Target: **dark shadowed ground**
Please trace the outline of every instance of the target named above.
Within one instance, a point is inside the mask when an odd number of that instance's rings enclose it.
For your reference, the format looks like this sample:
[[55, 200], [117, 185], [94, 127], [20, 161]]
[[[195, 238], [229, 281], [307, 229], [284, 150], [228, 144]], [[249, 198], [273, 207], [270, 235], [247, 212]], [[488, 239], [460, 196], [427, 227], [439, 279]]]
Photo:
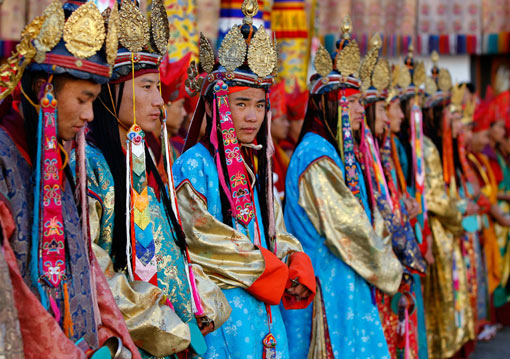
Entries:
[[510, 327], [506, 326], [503, 330], [499, 331], [494, 339], [488, 342], [478, 342], [475, 351], [469, 359], [510, 359]]

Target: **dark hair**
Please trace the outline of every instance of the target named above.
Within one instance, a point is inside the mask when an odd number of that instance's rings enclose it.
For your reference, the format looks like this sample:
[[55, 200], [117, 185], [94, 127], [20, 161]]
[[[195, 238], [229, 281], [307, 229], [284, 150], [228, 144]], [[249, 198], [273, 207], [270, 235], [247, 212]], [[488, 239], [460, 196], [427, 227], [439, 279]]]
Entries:
[[323, 137], [334, 146], [339, 154], [338, 146], [336, 142], [338, 122], [338, 89], [332, 91], [319, 94], [310, 94], [304, 121], [296, 146], [301, 142], [305, 134], [314, 130], [320, 132]]
[[[87, 137], [88, 142], [102, 151], [114, 179], [115, 198], [114, 209], [115, 213], [113, 233], [112, 254], [115, 270], [124, 270], [127, 264], [126, 247], [127, 234], [126, 229], [126, 162], [118, 129], [117, 119], [111, 112], [119, 113], [125, 82], [120, 82], [117, 99], [113, 99], [114, 93], [113, 88], [111, 97], [108, 85], [103, 85], [101, 92], [93, 104], [94, 112], [94, 120], [89, 125], [90, 131]], [[146, 146], [145, 148], [147, 175], [152, 174], [156, 180], [158, 186], [157, 190], [162, 197], [167, 218], [173, 227], [175, 234], [174, 240], [181, 250], [185, 251], [186, 246], [184, 233], [171, 206], [165, 187]]]
[[442, 132], [443, 112], [445, 105], [442, 101], [436, 105], [424, 111], [424, 119], [423, 123], [424, 129], [424, 134], [431, 139], [437, 148], [441, 155], [441, 161], [442, 159]]

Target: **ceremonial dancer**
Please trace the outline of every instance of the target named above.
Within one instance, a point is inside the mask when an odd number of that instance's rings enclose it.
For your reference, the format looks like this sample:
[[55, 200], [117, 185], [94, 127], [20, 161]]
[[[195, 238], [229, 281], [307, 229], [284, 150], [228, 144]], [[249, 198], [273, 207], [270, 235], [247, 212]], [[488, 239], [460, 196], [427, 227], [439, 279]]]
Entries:
[[[274, 80], [273, 73], [278, 62], [275, 46], [263, 27], [256, 28], [251, 21], [259, 9], [257, 1], [245, 0], [242, 7], [245, 17], [242, 25], [234, 25], [224, 39], [219, 50], [219, 61], [215, 62], [211, 44], [202, 35], [200, 42], [200, 68], [208, 73], [204, 79], [198, 78], [198, 70], [193, 63], [190, 69], [191, 78], [188, 84], [190, 89], [200, 93], [200, 98], [191, 124], [183, 154], [176, 161], [173, 168], [183, 227], [186, 234], [192, 261], [202, 267], [206, 275], [221, 287], [232, 308], [232, 314], [225, 324], [218, 330], [206, 336], [208, 348], [205, 358], [289, 358], [287, 337], [279, 306], [281, 300], [286, 308], [304, 308], [314, 299], [315, 281], [310, 260], [294, 237], [286, 232], [281, 211], [274, 197], [271, 164], [272, 146], [270, 126], [271, 120], [268, 91]], [[207, 124], [205, 135], [200, 141], [198, 137], [204, 117]]]
[[[114, 63], [112, 78], [108, 84], [103, 85], [98, 98], [94, 103], [95, 120], [91, 123], [86, 146], [87, 175], [92, 238], [97, 245], [95, 249], [132, 337], [144, 358], [171, 358], [176, 352], [183, 356], [191, 355], [190, 349], [200, 356], [207, 349], [203, 335], [221, 326], [230, 313], [230, 308], [219, 288], [202, 275], [199, 267], [191, 268], [175, 195], [170, 166], [170, 149], [166, 124], [160, 120], [165, 113], [159, 86], [159, 65], [168, 43], [168, 26], [166, 10], [160, 1], [154, 1], [151, 13], [151, 27], [134, 2], [125, 0], [118, 11], [115, 5], [107, 17], [108, 28], [116, 28], [121, 35], [119, 39], [120, 46], [113, 56]], [[157, 171], [156, 160], [151, 155], [144, 139], [146, 133], [156, 131], [160, 125], [162, 135], [161, 146], [165, 163], [162, 175]], [[139, 32], [128, 31], [138, 26], [145, 31]]]
[[77, 171], [81, 180], [75, 183], [68, 161], [68, 154], [63, 146], [64, 142], [71, 143], [75, 140], [84, 145], [84, 126], [93, 119], [93, 102], [100, 90], [101, 85], [108, 81], [111, 71], [111, 42], [117, 43], [116, 31], [106, 32], [102, 16], [93, 2], [74, 1], [63, 4], [59, 1], [54, 1], [24, 29], [16, 51], [1, 70], [3, 74], [8, 73], [7, 82], [0, 82], [2, 107], [0, 135], [0, 190], [2, 201], [3, 250], [9, 269], [20, 326], [25, 358], [86, 358], [94, 353], [95, 357], [110, 353], [110, 349], [101, 346], [112, 336], [117, 337], [109, 341], [115, 348], [134, 358], [140, 358], [91, 248], [86, 217], [84, 167], [80, 165]]
[[324, 47], [320, 47], [315, 58], [316, 74], [311, 77], [310, 96], [306, 117], [300, 140], [291, 160], [287, 173], [285, 217], [289, 231], [297, 236], [306, 252], [311, 256], [317, 278], [317, 294], [312, 308], [293, 311], [286, 310], [284, 314], [292, 357], [331, 358], [390, 358], [389, 352], [375, 301], [375, 287], [391, 295], [395, 294], [402, 280], [402, 267], [392, 250], [391, 239], [386, 235], [382, 218], [369, 193], [369, 178], [361, 167], [368, 168], [359, 151], [364, 141], [364, 110], [361, 100], [359, 72], [360, 58], [358, 44], [350, 37], [351, 25], [350, 19], [346, 17], [343, 26], [343, 36], [337, 43], [337, 51], [331, 56]]

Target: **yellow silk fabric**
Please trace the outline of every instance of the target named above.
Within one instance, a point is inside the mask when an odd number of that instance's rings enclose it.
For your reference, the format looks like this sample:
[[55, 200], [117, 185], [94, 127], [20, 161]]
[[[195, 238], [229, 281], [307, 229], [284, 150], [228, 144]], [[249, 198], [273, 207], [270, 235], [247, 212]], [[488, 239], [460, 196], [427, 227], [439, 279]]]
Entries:
[[[447, 358], [453, 356], [468, 338], [467, 325], [472, 317], [472, 312], [468, 300], [464, 265], [458, 236], [462, 234], [461, 215], [457, 208], [456, 200], [447, 196], [442, 166], [438, 150], [429, 138], [424, 138], [424, 154], [426, 174], [425, 193], [431, 231], [433, 236], [432, 247], [435, 263], [428, 266], [428, 272], [424, 280], [424, 304], [425, 308], [429, 358]], [[452, 265], [455, 257], [459, 278], [458, 304], [460, 308], [455, 308]], [[455, 310], [464, 311], [466, 324], [458, 327], [455, 320]]]
[[188, 325], [180, 320], [176, 313], [166, 304], [166, 298], [161, 289], [149, 283], [141, 281], [128, 282], [127, 277], [122, 273], [115, 272], [110, 257], [102, 248], [94, 244], [93, 249], [97, 259], [106, 277], [117, 304], [124, 317], [131, 336], [137, 346], [157, 357], [162, 357], [185, 350], [190, 345], [190, 333]]
[[375, 221], [375, 230], [359, 201], [345, 185], [342, 173], [338, 166], [331, 160], [327, 158], [322, 158], [311, 165], [302, 175], [299, 182], [299, 204], [304, 209], [315, 228], [320, 235], [325, 237], [325, 244], [333, 253], [356, 271], [364, 279], [384, 292], [393, 295], [398, 289], [402, 278], [403, 268], [393, 252], [389, 236], [383, 237], [384, 227], [381, 217], [377, 211], [374, 215]]
[[[265, 270], [265, 262], [261, 252], [247, 236], [231, 227], [224, 224], [208, 212], [207, 204], [202, 196], [196, 192], [190, 183], [186, 182], [178, 188], [177, 195], [183, 228], [185, 232], [192, 262], [201, 266], [205, 274], [222, 289], [229, 289], [237, 287], [244, 288], [250, 287]], [[283, 222], [281, 210], [277, 205], [275, 200], [276, 240], [277, 250], [276, 254], [281, 260], [293, 252], [301, 252], [302, 248], [298, 241], [292, 236], [287, 233]]]

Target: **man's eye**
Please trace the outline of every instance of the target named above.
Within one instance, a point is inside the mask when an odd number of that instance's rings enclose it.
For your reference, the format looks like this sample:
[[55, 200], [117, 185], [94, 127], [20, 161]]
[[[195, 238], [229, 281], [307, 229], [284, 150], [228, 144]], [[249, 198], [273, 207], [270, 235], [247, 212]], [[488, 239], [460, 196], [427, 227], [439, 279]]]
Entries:
[[85, 104], [86, 101], [81, 99], [82, 98], [78, 98], [79, 105], [80, 104]]
[[245, 103], [237, 103], [237, 105], [235, 106], [241, 107], [245, 107]]

